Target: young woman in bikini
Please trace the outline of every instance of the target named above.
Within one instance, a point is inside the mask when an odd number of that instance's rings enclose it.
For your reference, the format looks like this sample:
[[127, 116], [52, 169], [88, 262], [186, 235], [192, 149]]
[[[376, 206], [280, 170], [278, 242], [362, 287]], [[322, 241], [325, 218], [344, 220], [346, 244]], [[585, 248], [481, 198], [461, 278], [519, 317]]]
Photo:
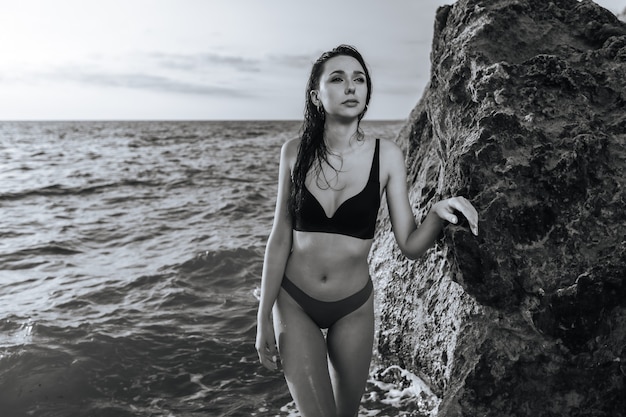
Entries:
[[[303, 417], [356, 417], [369, 372], [374, 338], [374, 313], [371, 281], [367, 259], [372, 242], [381, 196], [385, 193], [395, 238], [402, 252], [411, 259], [419, 257], [433, 244], [445, 222], [458, 223], [456, 211], [467, 218], [473, 232], [477, 234], [477, 212], [464, 197], [456, 197], [435, 203], [421, 225], [417, 228], [408, 198], [404, 155], [394, 142], [365, 137], [358, 125], [367, 109], [371, 93], [371, 80], [364, 60], [353, 47], [342, 45], [322, 55], [314, 64], [307, 87], [305, 113], [301, 137], [284, 143], [281, 151], [277, 200], [273, 227], [267, 244], [262, 277], [256, 344], [261, 364], [270, 369], [277, 369], [278, 355], [290, 391]], [[327, 329], [326, 338], [320, 329]]]

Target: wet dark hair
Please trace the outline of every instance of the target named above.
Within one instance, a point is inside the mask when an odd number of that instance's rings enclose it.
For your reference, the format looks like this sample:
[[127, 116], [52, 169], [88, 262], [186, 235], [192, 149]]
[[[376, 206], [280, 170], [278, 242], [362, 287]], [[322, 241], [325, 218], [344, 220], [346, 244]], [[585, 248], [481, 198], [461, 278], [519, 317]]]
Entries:
[[[342, 44], [331, 50], [323, 53], [313, 64], [306, 88], [304, 118], [300, 131], [301, 139], [292, 175], [292, 183], [289, 207], [292, 216], [299, 212], [307, 174], [314, 165], [317, 173], [321, 172], [322, 162], [328, 163], [328, 150], [324, 140], [325, 112], [314, 104], [311, 98], [311, 91], [318, 89], [321, 76], [324, 70], [324, 65], [329, 59], [339, 56], [349, 56], [355, 58], [361, 65], [365, 73], [367, 89], [366, 102], [366, 108], [358, 117], [359, 124], [365, 114], [370, 100], [372, 89], [369, 71], [361, 54], [352, 46]], [[357, 132], [357, 139], [361, 140], [364, 136], [359, 126]]]

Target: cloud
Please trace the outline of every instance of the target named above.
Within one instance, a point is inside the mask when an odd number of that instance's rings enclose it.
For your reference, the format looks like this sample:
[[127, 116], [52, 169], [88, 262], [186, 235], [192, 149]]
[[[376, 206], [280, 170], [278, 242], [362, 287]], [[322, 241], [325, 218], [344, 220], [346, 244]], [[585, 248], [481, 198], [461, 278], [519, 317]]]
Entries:
[[267, 56], [266, 60], [280, 65], [284, 65], [288, 67], [297, 68], [310, 68], [319, 55], [321, 55], [321, 50], [317, 54], [313, 54], [309, 55], [305, 54], [276, 54]]
[[158, 75], [139, 73], [110, 73], [90, 71], [73, 71], [58, 71], [54, 73], [44, 74], [41, 78], [45, 78], [63, 81], [76, 82], [94, 86], [113, 87], [147, 90], [170, 93], [218, 96], [236, 98], [245, 97], [249, 97], [250, 95], [239, 90], [222, 86], [218, 86], [195, 82], [189, 82]]
[[157, 64], [168, 69], [174, 69], [188, 71], [204, 71], [212, 69], [216, 67], [229, 67], [235, 70], [248, 73], [253, 73], [260, 72], [269, 65], [273, 66], [280, 65], [295, 68], [310, 67], [315, 60], [322, 52], [320, 51], [316, 54], [271, 54], [258, 58], [247, 57], [234, 55], [227, 55], [212, 53], [182, 54], [160, 53], [153, 53], [148, 55], [150, 59], [156, 60]]
[[148, 56], [156, 60], [159, 65], [166, 68], [190, 71], [201, 71], [219, 66], [223, 66], [230, 67], [243, 72], [259, 72], [261, 62], [257, 59], [238, 56], [221, 55], [213, 53], [183, 54], [159, 53], [153, 53]]

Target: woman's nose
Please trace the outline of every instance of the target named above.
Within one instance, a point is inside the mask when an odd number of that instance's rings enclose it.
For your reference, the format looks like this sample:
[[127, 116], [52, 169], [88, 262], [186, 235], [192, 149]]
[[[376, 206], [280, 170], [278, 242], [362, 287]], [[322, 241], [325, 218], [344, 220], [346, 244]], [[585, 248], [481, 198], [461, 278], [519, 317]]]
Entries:
[[346, 86], [346, 93], [354, 93], [355, 89], [355, 85], [352, 81], [348, 81], [347, 85]]

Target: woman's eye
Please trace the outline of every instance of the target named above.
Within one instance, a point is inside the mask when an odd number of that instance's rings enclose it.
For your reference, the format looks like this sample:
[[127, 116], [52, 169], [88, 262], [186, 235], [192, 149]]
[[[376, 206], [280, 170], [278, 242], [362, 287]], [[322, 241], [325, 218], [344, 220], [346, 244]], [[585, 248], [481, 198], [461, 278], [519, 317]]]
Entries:
[[362, 83], [366, 82], [365, 81], [365, 78], [361, 77], [359, 77], [355, 79], [355, 82]]
[[341, 82], [342, 80], [343, 79], [339, 77], [335, 77], [330, 80], [333, 82]]

